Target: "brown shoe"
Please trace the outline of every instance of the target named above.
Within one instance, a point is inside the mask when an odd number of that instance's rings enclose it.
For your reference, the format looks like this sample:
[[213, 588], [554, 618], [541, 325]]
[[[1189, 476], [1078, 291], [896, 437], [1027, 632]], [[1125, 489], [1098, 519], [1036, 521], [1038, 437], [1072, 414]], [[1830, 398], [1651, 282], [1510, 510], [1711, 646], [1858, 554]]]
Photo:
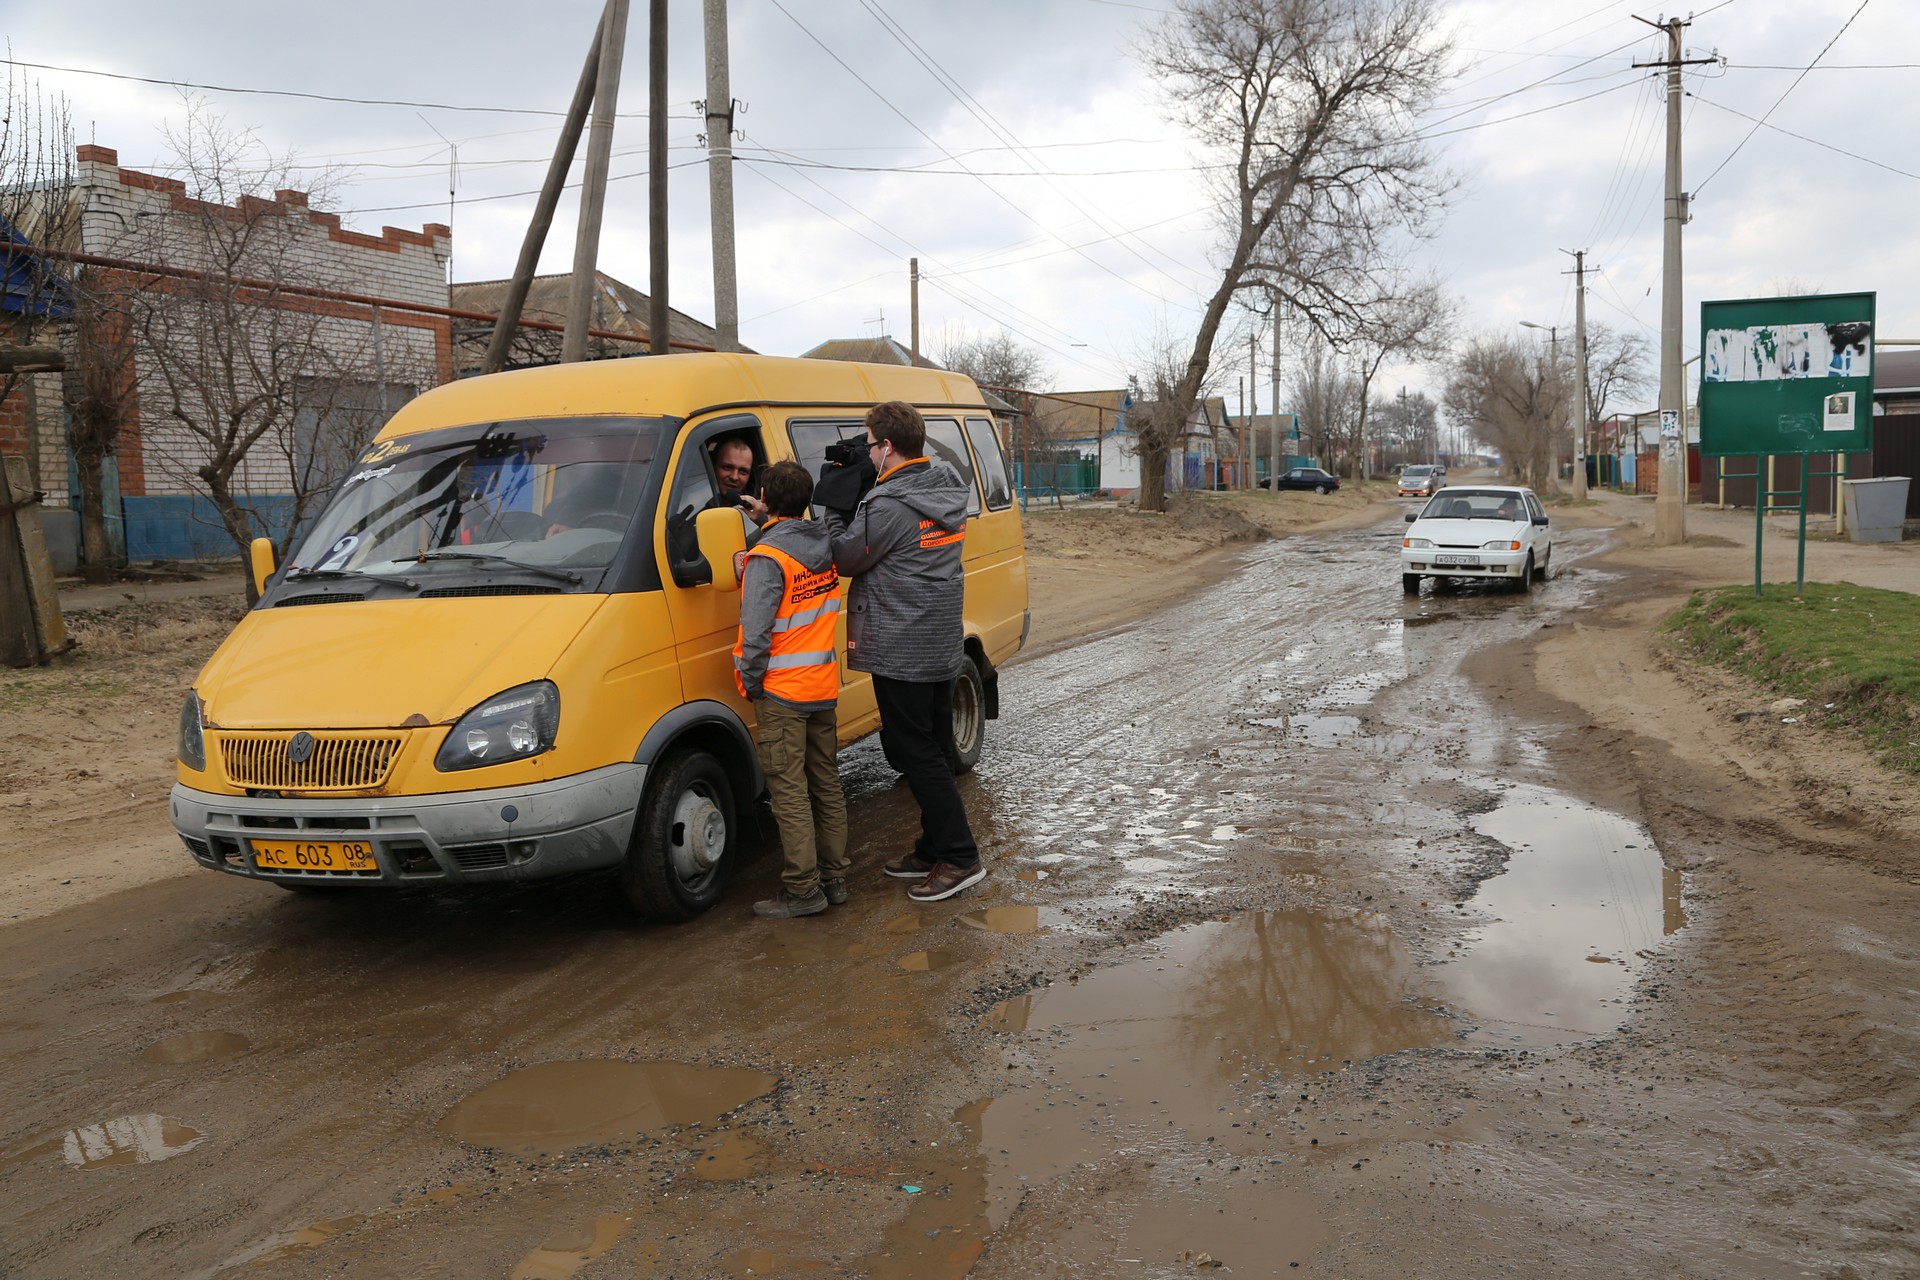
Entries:
[[817, 888], [812, 894], [802, 897], [796, 896], [783, 887], [775, 897], [753, 903], [753, 912], [756, 916], [779, 919], [799, 917], [822, 913], [828, 909], [829, 903], [824, 891]]
[[909, 889], [908, 896], [917, 902], [932, 902], [946, 899], [983, 880], [988, 875], [983, 863], [977, 863], [972, 866], [963, 868], [947, 864], [937, 864], [924, 880]]
[[884, 865], [883, 870], [888, 877], [907, 879], [924, 880], [935, 868], [936, 864], [924, 860], [914, 853], [909, 853]]
[[823, 880], [821, 885], [822, 891], [828, 903], [833, 906], [845, 905], [848, 900], [848, 893], [845, 880], [840, 878]]

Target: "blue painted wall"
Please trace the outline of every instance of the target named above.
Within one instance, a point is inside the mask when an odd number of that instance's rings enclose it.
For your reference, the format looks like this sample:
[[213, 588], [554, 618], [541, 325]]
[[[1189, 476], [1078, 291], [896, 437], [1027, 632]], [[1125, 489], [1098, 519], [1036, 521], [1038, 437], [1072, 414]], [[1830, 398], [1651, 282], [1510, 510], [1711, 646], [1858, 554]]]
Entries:
[[[160, 559], [195, 560], [235, 556], [242, 554], [225, 532], [211, 501], [200, 495], [155, 495], [123, 497], [129, 561], [136, 563]], [[293, 513], [293, 495], [255, 495], [244, 498], [241, 504], [254, 513], [260, 534], [279, 540], [285, 533]]]

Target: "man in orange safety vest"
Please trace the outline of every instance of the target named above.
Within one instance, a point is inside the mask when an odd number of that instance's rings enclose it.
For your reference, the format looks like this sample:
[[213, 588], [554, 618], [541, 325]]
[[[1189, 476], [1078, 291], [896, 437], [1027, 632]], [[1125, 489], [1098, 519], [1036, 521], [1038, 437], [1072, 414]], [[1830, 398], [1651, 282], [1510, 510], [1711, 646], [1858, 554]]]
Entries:
[[825, 525], [803, 517], [812, 498], [813, 481], [798, 463], [783, 460], [766, 471], [761, 495], [768, 515], [742, 560], [740, 629], [734, 650], [736, 684], [757, 710], [755, 744], [783, 845], [784, 865], [780, 894], [753, 904], [755, 915], [783, 918], [817, 914], [846, 901], [847, 825], [845, 801], [837, 768], [837, 706], [840, 673], [834, 638], [843, 600]]

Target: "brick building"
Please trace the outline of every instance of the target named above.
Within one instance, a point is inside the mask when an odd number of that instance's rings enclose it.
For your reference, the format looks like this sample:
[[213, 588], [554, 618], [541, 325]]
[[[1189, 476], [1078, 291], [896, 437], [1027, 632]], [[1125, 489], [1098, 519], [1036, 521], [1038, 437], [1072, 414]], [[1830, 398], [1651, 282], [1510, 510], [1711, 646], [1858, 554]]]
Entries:
[[[346, 229], [338, 216], [313, 209], [301, 191], [282, 189], [270, 199], [242, 195], [229, 204], [193, 198], [180, 180], [121, 167], [113, 149], [82, 145], [71, 187], [47, 195], [77, 205], [71, 242], [48, 246], [95, 291], [110, 290], [132, 300], [133, 395], [103, 501], [111, 536], [131, 559], [218, 557], [236, 550], [195, 472], [208, 458], [221, 413], [251, 398], [274, 401], [274, 426], [250, 448], [233, 477], [234, 494], [260, 532], [280, 533], [293, 518], [296, 494], [326, 490], [340, 465], [407, 398], [453, 377], [453, 346], [446, 267], [452, 242], [448, 227], [430, 223], [417, 232], [388, 226], [375, 236]], [[77, 548], [77, 480], [66, 442], [63, 374], [40, 373], [29, 396], [16, 392], [0, 410], [0, 451], [29, 453], [47, 499], [49, 535], [64, 569]]]

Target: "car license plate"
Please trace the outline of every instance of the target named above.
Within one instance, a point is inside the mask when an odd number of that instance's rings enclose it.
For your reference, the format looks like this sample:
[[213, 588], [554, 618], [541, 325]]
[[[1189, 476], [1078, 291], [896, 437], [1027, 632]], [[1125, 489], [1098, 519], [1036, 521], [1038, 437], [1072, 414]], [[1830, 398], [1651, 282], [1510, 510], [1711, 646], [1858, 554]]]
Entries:
[[378, 869], [370, 843], [358, 841], [279, 841], [251, 840], [257, 868], [264, 869], [306, 871], [363, 871]]
[[1434, 565], [1459, 566], [1477, 566], [1481, 563], [1479, 557], [1474, 555], [1436, 555], [1433, 559]]

